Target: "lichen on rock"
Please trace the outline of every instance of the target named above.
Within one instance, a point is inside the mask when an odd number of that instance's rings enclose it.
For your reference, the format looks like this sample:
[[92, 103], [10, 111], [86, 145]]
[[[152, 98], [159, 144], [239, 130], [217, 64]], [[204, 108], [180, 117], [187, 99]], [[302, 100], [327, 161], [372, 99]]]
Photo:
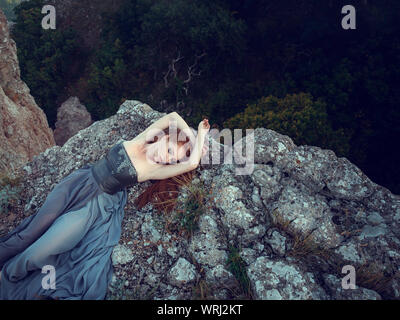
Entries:
[[[238, 298], [227, 293], [226, 287], [237, 280], [226, 264], [231, 246], [237, 249], [245, 267], [255, 299], [383, 299], [398, 299], [400, 290], [399, 272], [400, 258], [400, 197], [392, 194], [385, 188], [374, 183], [346, 159], [337, 157], [332, 151], [310, 146], [296, 146], [289, 137], [265, 128], [257, 128], [254, 132], [254, 171], [248, 175], [235, 175], [235, 164], [201, 164], [195, 171], [195, 183], [204, 189], [204, 211], [200, 217], [198, 229], [188, 238], [165, 227], [166, 219], [149, 205], [139, 210], [133, 201], [151, 184], [147, 181], [128, 188], [128, 197], [119, 245], [114, 250], [114, 285], [109, 296], [136, 299], [192, 299], [201, 288], [210, 288], [210, 297]], [[54, 186], [65, 176], [84, 165], [99, 160], [119, 139], [130, 140], [163, 115], [144, 103], [135, 100], [123, 102], [116, 114], [106, 119], [95, 122], [72, 137], [61, 147], [55, 146], [39, 154], [21, 170], [23, 191], [19, 206], [26, 215], [34, 214]], [[344, 265], [353, 265], [360, 274], [357, 294], [346, 293], [339, 287], [343, 276], [340, 271]], [[247, 136], [242, 139], [242, 148], [252, 141]], [[223, 158], [222, 147], [218, 153]]]

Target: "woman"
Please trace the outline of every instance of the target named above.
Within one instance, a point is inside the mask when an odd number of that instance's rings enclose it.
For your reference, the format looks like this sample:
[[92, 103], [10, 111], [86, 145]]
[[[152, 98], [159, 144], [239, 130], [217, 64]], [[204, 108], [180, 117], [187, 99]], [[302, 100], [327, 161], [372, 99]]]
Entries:
[[21, 224], [7, 235], [0, 239], [0, 299], [37, 299], [41, 297], [47, 297], [55, 299], [104, 299], [112, 276], [112, 267], [111, 256], [113, 248], [118, 244], [121, 233], [121, 224], [127, 199], [126, 187], [146, 180], [161, 180], [188, 173], [197, 167], [203, 154], [204, 140], [210, 127], [207, 118], [199, 123], [197, 138], [186, 123], [177, 113], [173, 112], [158, 120], [132, 140], [120, 142], [113, 146], [105, 156], [95, 163], [86, 165], [67, 176], [49, 193], [43, 205], [37, 213], [23, 220]]

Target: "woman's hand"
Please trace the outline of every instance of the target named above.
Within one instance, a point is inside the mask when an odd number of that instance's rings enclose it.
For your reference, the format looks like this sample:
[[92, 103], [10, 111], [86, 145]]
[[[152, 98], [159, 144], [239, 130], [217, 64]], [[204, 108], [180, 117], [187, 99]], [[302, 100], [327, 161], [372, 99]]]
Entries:
[[141, 133], [130, 141], [140, 141], [140, 143], [147, 143], [154, 140], [155, 137], [161, 133], [164, 129], [169, 128], [175, 128], [180, 130], [187, 134], [191, 133], [189, 125], [187, 124], [179, 114], [175, 112], [171, 112], [156, 121], [147, 128]]
[[208, 148], [207, 144], [204, 144], [205, 140], [205, 138], [210, 129], [210, 125], [209, 124], [208, 119], [204, 119], [199, 123], [198, 130], [198, 135], [200, 136], [202, 147], [201, 157], [203, 157], [207, 154], [208, 150]]
[[206, 144], [205, 143], [206, 136], [209, 131], [210, 127], [209, 122], [208, 124], [208, 119], [204, 119], [199, 123], [197, 135], [195, 144], [190, 157], [189, 161], [191, 165], [195, 170], [199, 164], [202, 157], [208, 152], [208, 148]]
[[203, 136], [204, 138], [210, 129], [210, 126], [208, 120], [209, 119], [204, 119], [199, 123], [198, 130], [198, 134], [204, 135]]
[[199, 164], [201, 158], [208, 150], [207, 146], [204, 144], [207, 133], [209, 132], [210, 126], [207, 119], [202, 120], [198, 127], [197, 137], [192, 133], [193, 141], [193, 148], [191, 148], [189, 159], [176, 164], [162, 165], [163, 164], [150, 163], [147, 161], [142, 161], [138, 166], [144, 167], [140, 170], [138, 167], [137, 171], [142, 173], [140, 176], [140, 182], [153, 179], [158, 180], [166, 179], [177, 175], [191, 171], [197, 168]]

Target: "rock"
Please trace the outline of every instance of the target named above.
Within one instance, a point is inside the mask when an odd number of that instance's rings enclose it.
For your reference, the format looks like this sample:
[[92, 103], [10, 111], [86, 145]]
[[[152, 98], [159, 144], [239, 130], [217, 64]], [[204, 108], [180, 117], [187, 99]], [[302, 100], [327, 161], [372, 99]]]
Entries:
[[257, 128], [252, 135], [246, 135], [246, 137], [242, 139], [242, 141], [235, 142], [235, 144], [240, 145], [242, 142], [242, 149], [239, 147], [234, 147], [235, 153], [241, 152], [242, 150], [246, 150], [246, 145], [249, 143], [254, 144], [254, 163], [259, 164], [272, 164], [272, 165], [285, 159], [286, 155], [296, 147], [291, 138], [285, 135], [280, 134], [272, 130], [263, 128]]
[[253, 263], [248, 267], [248, 274], [254, 287], [255, 294], [257, 299], [268, 300], [292, 300], [327, 299], [328, 297], [323, 289], [317, 284], [312, 274], [301, 271], [298, 267], [283, 260], [271, 261], [267, 257], [261, 256]]
[[338, 233], [332, 219], [333, 214], [330, 210], [328, 205], [324, 197], [320, 195], [313, 195], [308, 193], [301, 184], [292, 183], [284, 188], [276, 202], [274, 202], [274, 215], [275, 219], [280, 221], [289, 222], [288, 228], [292, 233], [307, 235], [311, 233], [315, 242], [319, 243], [323, 246], [332, 248], [338, 246], [343, 239]]
[[196, 261], [208, 267], [208, 268], [212, 268], [225, 263], [227, 257], [226, 250], [226, 246], [223, 242], [219, 237], [219, 232], [216, 220], [210, 215], [206, 214], [200, 217], [199, 226], [198, 232], [194, 234], [191, 240], [189, 248], [191, 254], [195, 257]]
[[330, 274], [323, 275], [323, 277], [326, 284], [329, 288], [331, 290], [332, 298], [336, 300], [381, 300], [381, 296], [376, 292], [372, 290], [356, 286], [356, 289], [345, 289], [342, 287], [341, 280], [335, 276]]
[[253, 172], [250, 177], [251, 177], [254, 183], [259, 189], [259, 193], [262, 199], [263, 199], [264, 205], [268, 207], [269, 203], [271, 203], [280, 193], [282, 189], [282, 186], [280, 182], [281, 178], [281, 173], [278, 168], [270, 165], [259, 164], [255, 164]]
[[197, 273], [195, 267], [187, 261], [187, 260], [183, 258], [179, 258], [168, 274], [169, 281], [174, 285], [181, 287], [182, 286], [195, 280], [196, 279], [196, 275]]
[[343, 260], [343, 262], [355, 262], [361, 265], [365, 263], [366, 263], [365, 257], [363, 256], [362, 252], [358, 250], [356, 242], [357, 241], [351, 240], [347, 242], [336, 248], [334, 252], [339, 255], [340, 255]]
[[240, 189], [234, 186], [228, 186], [224, 188], [219, 190], [217, 195], [216, 193], [215, 199], [216, 207], [224, 211], [225, 214], [223, 215], [222, 220], [225, 225], [233, 231], [235, 227], [239, 227], [243, 229], [246, 229], [250, 227], [254, 221], [254, 218], [244, 205], [240, 200], [243, 196], [243, 195]]
[[221, 222], [229, 231], [228, 237], [232, 239], [242, 235], [241, 241], [244, 246], [248, 246], [250, 243], [264, 234], [265, 230], [265, 226], [261, 225], [257, 225], [257, 221], [255, 218], [255, 213], [251, 209], [247, 208], [243, 200], [246, 198], [241, 189], [232, 182], [233, 171], [230, 169], [226, 169], [222, 175], [217, 175], [213, 178], [213, 182], [212, 184], [214, 192], [212, 195], [215, 207], [221, 211]]
[[[113, 263], [119, 251], [129, 257], [114, 265], [121, 273], [116, 275], [123, 289], [125, 280], [129, 280], [129, 288], [146, 288], [136, 295], [141, 298], [162, 299], [192, 299], [198, 281], [209, 282], [209, 288], [214, 288], [215, 297], [230, 297], [221, 288], [233, 278], [226, 265], [231, 247], [237, 248], [249, 277], [255, 299], [353, 299], [354, 296], [338, 293], [333, 288], [335, 279], [326, 280], [324, 276], [332, 275], [339, 279], [343, 276], [340, 271], [344, 265], [352, 265], [357, 269], [364, 265], [364, 275], [381, 276], [380, 282], [367, 288], [373, 292], [361, 290], [359, 296], [365, 299], [375, 299], [375, 292], [383, 299], [398, 299], [400, 290], [398, 276], [400, 261], [400, 197], [372, 182], [357, 168], [343, 158], [339, 158], [331, 151], [309, 146], [296, 146], [288, 137], [267, 129], [257, 128], [254, 135], [255, 155], [254, 170], [247, 175], [236, 174], [236, 164], [203, 164], [195, 170], [196, 180], [192, 187], [204, 189], [204, 210], [198, 222], [199, 228], [187, 239], [176, 231], [167, 229], [165, 216], [157, 214], [150, 204], [138, 211], [134, 201], [152, 182], [141, 183], [129, 188], [124, 223], [120, 244], [114, 251]], [[34, 157], [22, 171], [22, 191], [17, 211], [33, 214], [43, 203], [47, 195], [61, 179], [82, 166], [98, 160], [118, 141], [132, 139], [164, 114], [137, 100], [123, 102], [116, 114], [106, 119], [95, 122], [72, 137], [62, 146], [54, 146]], [[251, 137], [245, 136], [241, 146], [251, 143]], [[223, 152], [217, 148], [213, 151], [223, 160]], [[133, 251], [125, 247], [126, 240]], [[210, 144], [218, 145], [211, 137]], [[130, 263], [133, 254], [136, 264]]]
[[39, 154], [55, 144], [53, 133], [48, 124], [47, 118], [42, 109], [38, 107], [27, 86], [21, 79], [16, 45], [14, 41], [10, 36], [6, 18], [0, 9], [0, 113], [0, 172], [13, 177], [18, 169]]
[[113, 250], [112, 257], [113, 265], [121, 264], [125, 264], [131, 262], [134, 258], [134, 257], [131, 250], [128, 248], [122, 245], [118, 244]]
[[79, 131], [87, 127], [92, 124], [91, 116], [84, 105], [82, 105], [77, 97], [71, 97], [63, 103], [57, 112], [57, 121], [55, 124], [54, 137], [57, 145], [62, 146], [69, 138], [73, 136]]
[[215, 283], [223, 284], [233, 279], [235, 279], [234, 278], [233, 274], [224, 267], [224, 265], [219, 264], [208, 272], [206, 275], [207, 280], [212, 282]]
[[275, 253], [280, 256], [284, 256], [286, 252], [286, 237], [284, 236], [276, 230], [270, 229], [272, 231], [267, 234], [265, 241], [265, 242], [270, 245], [274, 253]]
[[248, 265], [252, 264], [256, 259], [257, 258], [257, 254], [256, 250], [255, 250], [251, 248], [243, 248], [240, 252], [240, 256], [247, 264]]
[[144, 238], [149, 241], [153, 243], [155, 243], [159, 240], [161, 239], [161, 235], [158, 230], [157, 230], [153, 224], [153, 219], [152, 221], [151, 216], [147, 216], [146, 215], [145, 220], [141, 227], [141, 230]]

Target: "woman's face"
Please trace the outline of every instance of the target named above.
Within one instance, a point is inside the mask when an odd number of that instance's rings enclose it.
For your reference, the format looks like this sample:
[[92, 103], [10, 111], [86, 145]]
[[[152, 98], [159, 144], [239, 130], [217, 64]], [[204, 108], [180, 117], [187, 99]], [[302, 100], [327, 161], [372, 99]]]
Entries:
[[185, 142], [178, 141], [174, 141], [174, 140], [170, 138], [168, 134], [161, 136], [156, 142], [147, 145], [146, 154], [147, 159], [154, 162], [161, 164], [168, 164], [175, 163], [183, 159], [186, 155], [186, 151]]

